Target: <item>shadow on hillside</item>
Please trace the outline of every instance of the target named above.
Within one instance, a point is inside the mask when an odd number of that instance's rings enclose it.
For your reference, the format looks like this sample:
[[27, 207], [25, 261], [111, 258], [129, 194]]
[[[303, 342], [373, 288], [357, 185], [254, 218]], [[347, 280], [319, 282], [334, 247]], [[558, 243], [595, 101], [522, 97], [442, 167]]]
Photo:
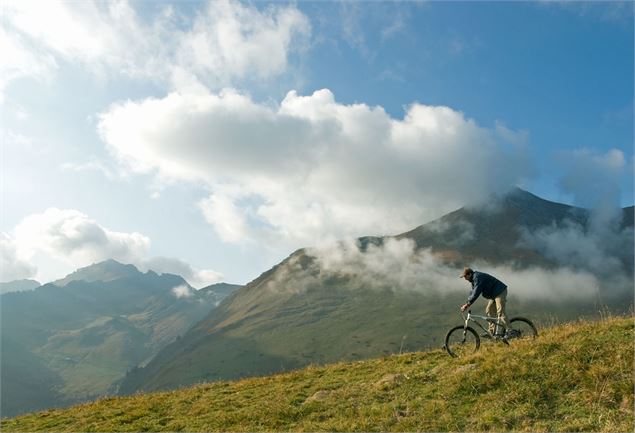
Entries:
[[133, 369], [128, 373], [119, 386], [118, 395], [129, 395], [140, 391], [145, 392], [177, 388], [199, 383], [266, 375], [298, 368], [304, 365], [294, 360], [286, 357], [268, 353], [266, 348], [253, 340], [241, 338], [234, 338], [226, 335], [216, 334], [213, 338], [213, 344], [206, 344], [200, 345], [193, 341], [188, 342], [181, 338], [168, 347], [145, 367]]
[[25, 413], [55, 407], [59, 407], [69, 404], [56, 390], [64, 383], [59, 375], [47, 367], [44, 361], [15, 342], [3, 336], [2, 341], [2, 349], [4, 353], [0, 370], [1, 387], [0, 392], [0, 417], [12, 417]]

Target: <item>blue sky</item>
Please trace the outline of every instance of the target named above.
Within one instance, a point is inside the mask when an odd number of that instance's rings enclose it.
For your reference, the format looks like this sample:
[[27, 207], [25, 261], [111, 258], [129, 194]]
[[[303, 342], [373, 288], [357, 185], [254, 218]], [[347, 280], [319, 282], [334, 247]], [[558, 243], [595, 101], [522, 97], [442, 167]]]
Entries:
[[[600, 150], [616, 147], [632, 156], [633, 131], [632, 118], [633, 96], [633, 26], [629, 6], [624, 5], [619, 17], [606, 16], [604, 10], [618, 5], [596, 5], [596, 9], [583, 9], [588, 3], [567, 6], [524, 2], [435, 2], [419, 6], [410, 4], [403, 8], [400, 29], [388, 37], [381, 37], [387, 18], [395, 15], [393, 3], [381, 3], [360, 14], [359, 20], [370, 23], [363, 31], [364, 44], [373, 47], [371, 58], [366, 58], [359, 50], [339, 44], [341, 51], [325, 45], [316, 50], [308, 69], [329, 85], [341, 101], [347, 103], [359, 101], [382, 106], [395, 117], [403, 116], [403, 106], [416, 101], [433, 105], [446, 105], [462, 112], [482, 125], [491, 126], [498, 120], [510, 128], [529, 131], [532, 153], [541, 160], [548, 160], [559, 150], [586, 147]], [[623, 204], [632, 204], [632, 183], [624, 180]], [[553, 197], [558, 191], [543, 189], [540, 193]], [[332, 68], [333, 63], [343, 67]]]
[[111, 257], [162, 272], [182, 273], [195, 287], [218, 280], [246, 283], [298, 248], [330, 239], [404, 231], [516, 183], [542, 197], [588, 207], [608, 202], [615, 206], [633, 205], [633, 5], [628, 3], [491, 2], [280, 2], [206, 2], [52, 2], [45, 7], [29, 2], [6, 3], [0, 45], [9, 54], [0, 64], [2, 104], [2, 280], [29, 278], [50, 281], [78, 267]]

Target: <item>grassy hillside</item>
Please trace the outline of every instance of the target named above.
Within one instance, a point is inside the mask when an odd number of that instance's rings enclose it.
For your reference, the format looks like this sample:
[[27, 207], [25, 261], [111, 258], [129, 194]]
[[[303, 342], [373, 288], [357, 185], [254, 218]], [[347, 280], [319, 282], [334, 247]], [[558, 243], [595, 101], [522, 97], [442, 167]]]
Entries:
[[541, 336], [535, 341], [517, 341], [511, 348], [493, 343], [485, 344], [479, 353], [460, 360], [453, 359], [440, 350], [394, 355], [378, 359], [311, 367], [275, 376], [203, 384], [175, 391], [105, 399], [67, 409], [42, 412], [2, 421], [2, 431], [361, 431], [633, 431], [634, 419], [633, 373], [634, 323], [631, 318], [607, 318], [596, 322], [579, 322], [541, 330]]

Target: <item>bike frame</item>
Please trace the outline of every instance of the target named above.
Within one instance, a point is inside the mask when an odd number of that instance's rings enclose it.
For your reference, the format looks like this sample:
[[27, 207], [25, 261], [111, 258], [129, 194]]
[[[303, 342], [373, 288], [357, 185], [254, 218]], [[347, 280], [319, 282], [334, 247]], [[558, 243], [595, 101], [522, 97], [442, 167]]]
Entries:
[[[501, 321], [500, 317], [495, 317], [472, 314], [470, 309], [468, 310], [467, 315], [463, 312], [460, 312], [465, 322], [464, 329], [467, 329], [469, 322], [473, 322], [493, 339], [503, 338], [504, 332], [501, 334], [499, 333], [500, 327], [506, 332], [507, 328]], [[492, 335], [488, 328], [487, 330], [477, 319], [483, 320], [489, 323], [495, 323], [495, 331]]]

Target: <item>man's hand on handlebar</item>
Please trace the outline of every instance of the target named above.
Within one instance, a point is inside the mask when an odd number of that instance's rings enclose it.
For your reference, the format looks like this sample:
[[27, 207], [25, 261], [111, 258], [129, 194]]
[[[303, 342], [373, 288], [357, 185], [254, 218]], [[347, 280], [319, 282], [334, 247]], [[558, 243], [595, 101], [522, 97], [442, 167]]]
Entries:
[[463, 312], [470, 307], [470, 304], [466, 303], [461, 306], [461, 312]]

